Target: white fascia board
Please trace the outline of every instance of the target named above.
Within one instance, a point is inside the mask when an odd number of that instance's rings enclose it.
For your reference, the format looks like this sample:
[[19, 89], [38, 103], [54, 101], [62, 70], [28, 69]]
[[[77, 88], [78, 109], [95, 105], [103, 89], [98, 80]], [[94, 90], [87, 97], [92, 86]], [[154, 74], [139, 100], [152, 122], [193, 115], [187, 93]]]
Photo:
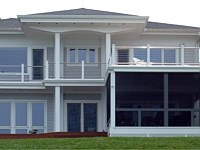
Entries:
[[108, 69], [113, 70], [116, 72], [194, 72], [199, 73], [199, 66], [172, 66], [174, 67], [170, 66], [129, 66], [131, 65], [123, 66], [122, 66], [117, 65], [113, 66]]
[[0, 34], [4, 34], [8, 35], [6, 34], [13, 35], [19, 35], [20, 33], [20, 35], [25, 33], [21, 31], [0, 31]]
[[34, 82], [36, 83], [32, 82], [23, 82], [25, 83], [19, 82], [0, 82], [0, 89], [45, 89], [45, 87], [42, 82]]
[[144, 32], [143, 32], [140, 34], [147, 35], [198, 35], [198, 33], [200, 30], [200, 29], [145, 29]]
[[46, 22], [56, 22], [73, 23], [110, 23], [146, 23], [146, 21], [148, 18], [149, 17], [131, 16], [123, 16], [101, 15], [97, 16], [99, 15], [31, 15], [27, 16], [18, 16], [18, 17], [22, 23], [25, 22], [41, 22], [39, 23]]
[[45, 87], [46, 86], [105, 86], [105, 80], [103, 79], [83, 79], [85, 80], [79, 79], [64, 79], [60, 80], [51, 79], [47, 80], [44, 80]]

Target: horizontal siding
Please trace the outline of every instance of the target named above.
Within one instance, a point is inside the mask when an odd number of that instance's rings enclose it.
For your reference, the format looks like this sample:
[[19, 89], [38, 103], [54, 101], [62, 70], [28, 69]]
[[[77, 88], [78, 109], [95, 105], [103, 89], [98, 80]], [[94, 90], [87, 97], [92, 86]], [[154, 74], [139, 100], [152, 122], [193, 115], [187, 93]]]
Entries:
[[64, 100], [101, 100], [101, 94], [86, 93], [72, 93], [66, 94], [65, 92], [64, 96]]

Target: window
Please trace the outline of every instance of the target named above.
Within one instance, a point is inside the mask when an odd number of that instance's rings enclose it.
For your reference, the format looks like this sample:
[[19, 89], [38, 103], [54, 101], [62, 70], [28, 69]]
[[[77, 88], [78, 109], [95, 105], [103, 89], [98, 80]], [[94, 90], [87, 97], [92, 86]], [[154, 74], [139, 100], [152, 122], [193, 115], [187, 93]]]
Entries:
[[36, 133], [44, 133], [46, 130], [46, 116], [45, 118], [46, 112], [46, 103], [43, 101], [0, 101], [0, 134], [6, 133], [5, 134], [15, 133], [20, 134], [24, 134], [28, 133], [29, 130], [34, 129], [38, 129], [38, 132]]
[[86, 63], [93, 63], [97, 62], [97, 50], [94, 48], [69, 48], [71, 49], [65, 48], [65, 61], [68, 63], [78, 63], [80, 64], [83, 60]]
[[[27, 48], [10, 48], [6, 47], [8, 48], [0, 48], [0, 65], [9, 65], [12, 67], [2, 67], [0, 68], [0, 72], [21, 72], [21, 64], [27, 65]], [[25, 73], [27, 71], [26, 67], [25, 69]]]
[[135, 48], [134, 51], [134, 57], [138, 59], [142, 60], [146, 62], [147, 60], [147, 49], [141, 48]]
[[86, 62], [86, 49], [78, 49], [78, 62], [81, 63], [82, 61]]
[[75, 63], [76, 61], [76, 53], [75, 49], [70, 49], [70, 63]]
[[95, 63], [95, 49], [89, 49], [89, 63]]

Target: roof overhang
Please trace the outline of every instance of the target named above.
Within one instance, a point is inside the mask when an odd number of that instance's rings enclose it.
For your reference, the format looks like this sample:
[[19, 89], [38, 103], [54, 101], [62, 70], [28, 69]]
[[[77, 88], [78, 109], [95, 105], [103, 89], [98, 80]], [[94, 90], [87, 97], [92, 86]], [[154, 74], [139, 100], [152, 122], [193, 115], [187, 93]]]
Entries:
[[24, 22], [28, 23], [29, 22], [38, 22], [42, 23], [47, 22], [45, 23], [50, 22], [67, 23], [72, 23], [76, 22], [83, 23], [120, 23], [145, 23], [148, 18], [150, 17], [142, 16], [125, 16], [103, 15], [20, 15], [18, 17], [22, 23]]

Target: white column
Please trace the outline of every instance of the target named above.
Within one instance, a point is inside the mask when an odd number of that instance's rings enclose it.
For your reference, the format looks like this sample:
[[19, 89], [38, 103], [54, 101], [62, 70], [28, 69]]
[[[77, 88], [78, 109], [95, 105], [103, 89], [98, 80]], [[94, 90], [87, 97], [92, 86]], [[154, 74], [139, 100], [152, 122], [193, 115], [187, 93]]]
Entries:
[[60, 97], [60, 86], [56, 86], [55, 89], [55, 126], [54, 131], [56, 132], [60, 132], [61, 130], [61, 124], [60, 122], [61, 118], [60, 120], [61, 115], [60, 108], [61, 104]]
[[55, 70], [54, 68], [55, 74], [55, 79], [60, 79], [60, 33], [55, 33]]
[[115, 44], [112, 44], [112, 60], [111, 64], [114, 65], [115, 65], [115, 51], [116, 47], [115, 49]]
[[24, 64], [21, 64], [21, 82], [24, 82]]
[[106, 66], [107, 68], [109, 64], [108, 63], [109, 57], [110, 59], [111, 49], [111, 34], [107, 33], [106, 36]]
[[181, 65], [184, 65], [184, 44], [181, 44]]
[[111, 73], [111, 86], [110, 84], [111, 88], [110, 86], [111, 90], [111, 94], [110, 97], [111, 95], [110, 99], [111, 103], [110, 104], [110, 112], [111, 110], [110, 117], [110, 127], [113, 128], [115, 127], [115, 108], [116, 110], [115, 106], [116, 108], [115, 103], [115, 73], [113, 70]]
[[84, 79], [84, 73], [85, 75], [84, 66], [84, 60], [82, 60], [81, 65], [82, 63], [81, 68], [81, 79]]
[[150, 65], [150, 44], [147, 44], [147, 65]]
[[45, 67], [46, 65], [45, 75], [45, 79], [48, 80], [49, 76], [49, 64], [47, 59], [45, 63], [46, 64]]

